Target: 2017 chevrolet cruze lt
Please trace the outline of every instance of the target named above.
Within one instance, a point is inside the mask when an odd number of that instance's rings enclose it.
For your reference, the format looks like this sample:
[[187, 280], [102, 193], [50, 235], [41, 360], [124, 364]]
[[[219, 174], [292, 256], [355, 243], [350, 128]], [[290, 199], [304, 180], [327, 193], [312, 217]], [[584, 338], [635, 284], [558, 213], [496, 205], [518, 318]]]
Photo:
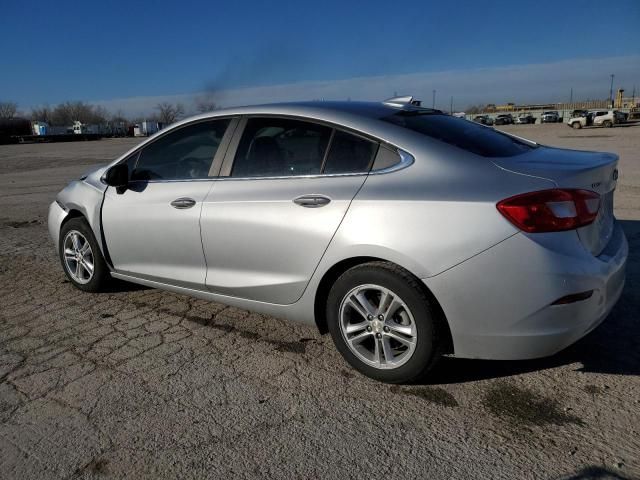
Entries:
[[192, 117], [158, 133], [108, 165], [68, 185], [50, 206], [49, 229], [67, 276], [81, 291], [96, 292], [112, 277], [316, 325], [323, 332], [330, 332], [338, 350], [352, 366], [370, 377], [389, 382], [410, 382], [425, 374], [441, 355], [489, 359], [527, 359], [554, 354], [592, 330], [606, 317], [622, 292], [628, 245], [612, 213], [618, 158], [612, 154], [550, 148], [417, 105], [408, 97], [379, 103], [317, 102], [234, 108]]

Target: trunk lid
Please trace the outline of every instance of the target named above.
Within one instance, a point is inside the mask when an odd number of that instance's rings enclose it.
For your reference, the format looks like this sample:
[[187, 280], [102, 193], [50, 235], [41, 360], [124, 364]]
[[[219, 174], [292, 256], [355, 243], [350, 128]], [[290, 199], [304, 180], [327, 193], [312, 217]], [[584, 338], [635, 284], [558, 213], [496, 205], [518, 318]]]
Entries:
[[494, 163], [507, 170], [553, 181], [559, 188], [576, 188], [590, 190], [600, 194], [601, 200], [598, 215], [594, 222], [577, 230], [578, 235], [585, 248], [595, 255], [599, 255], [608, 243], [613, 232], [614, 221], [613, 208], [614, 193], [617, 183], [618, 172], [617, 168], [618, 156], [611, 153], [581, 151], [546, 147], [542, 146], [520, 155], [494, 159]]

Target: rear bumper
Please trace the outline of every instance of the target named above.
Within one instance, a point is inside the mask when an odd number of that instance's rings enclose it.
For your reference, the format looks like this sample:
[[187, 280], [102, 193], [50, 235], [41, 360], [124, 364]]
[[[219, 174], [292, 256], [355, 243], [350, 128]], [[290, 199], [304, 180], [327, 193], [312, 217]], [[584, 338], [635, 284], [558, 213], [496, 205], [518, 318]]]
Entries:
[[[616, 223], [613, 236], [603, 253], [596, 258], [583, 248], [574, 231], [560, 237], [541, 233], [539, 237], [517, 234], [498, 245], [435, 277], [423, 280], [439, 301], [450, 325], [454, 346], [454, 354], [458, 357], [508, 360], [537, 358], [552, 355], [572, 344], [598, 326], [607, 316], [620, 297], [624, 286], [628, 244], [620, 226]], [[563, 296], [590, 291], [594, 292], [589, 299], [563, 305], [551, 305]]]
[[50, 204], [48, 216], [48, 228], [49, 234], [54, 244], [56, 252], [59, 250], [59, 241], [60, 231], [61, 225], [68, 212], [59, 205], [57, 201], [55, 201]]

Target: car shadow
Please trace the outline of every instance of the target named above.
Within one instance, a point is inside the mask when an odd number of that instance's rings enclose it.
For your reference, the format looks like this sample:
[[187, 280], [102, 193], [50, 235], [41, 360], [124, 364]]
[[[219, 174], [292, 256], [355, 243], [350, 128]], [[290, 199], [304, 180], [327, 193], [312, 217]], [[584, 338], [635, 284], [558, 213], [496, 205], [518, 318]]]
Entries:
[[576, 371], [620, 375], [640, 375], [640, 289], [636, 288], [640, 280], [640, 221], [620, 220], [629, 244], [629, 254], [626, 272], [626, 283], [621, 298], [608, 317], [600, 326], [573, 345], [553, 356], [535, 360], [513, 361], [491, 361], [445, 358], [437, 365], [427, 383], [437, 384], [461, 383], [486, 379], [505, 377], [567, 365], [576, 364]]
[[600, 466], [588, 466], [576, 472], [575, 473], [560, 477], [561, 480], [629, 480], [632, 478], [625, 475], [621, 472], [615, 471], [609, 468]]
[[124, 281], [116, 278], [111, 278], [108, 284], [105, 288], [104, 293], [122, 293], [138, 291], [151, 289], [152, 288], [144, 285]]

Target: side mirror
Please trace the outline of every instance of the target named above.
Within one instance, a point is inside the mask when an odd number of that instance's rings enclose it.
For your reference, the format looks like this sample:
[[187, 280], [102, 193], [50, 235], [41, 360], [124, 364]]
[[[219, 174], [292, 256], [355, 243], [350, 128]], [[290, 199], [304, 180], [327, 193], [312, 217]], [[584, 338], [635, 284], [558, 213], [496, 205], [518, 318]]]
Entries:
[[104, 177], [105, 182], [107, 185], [121, 189], [126, 188], [129, 182], [129, 172], [127, 163], [120, 163], [110, 168], [106, 173]]

